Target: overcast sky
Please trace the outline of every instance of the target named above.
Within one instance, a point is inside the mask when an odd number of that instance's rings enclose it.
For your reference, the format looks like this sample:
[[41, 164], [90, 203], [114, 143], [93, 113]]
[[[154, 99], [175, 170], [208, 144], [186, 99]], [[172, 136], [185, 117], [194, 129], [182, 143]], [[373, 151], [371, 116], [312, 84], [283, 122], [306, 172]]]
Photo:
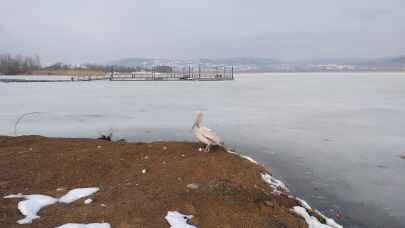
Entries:
[[73, 0], [0, 0], [0, 53], [19, 53], [29, 55], [36, 53], [47, 62], [64, 61], [71, 63], [105, 61], [126, 57], [199, 58], [197, 57], [267, 57], [285, 60], [301, 60], [331, 58], [347, 58], [392, 56], [405, 54], [405, 0], [236, 0]]

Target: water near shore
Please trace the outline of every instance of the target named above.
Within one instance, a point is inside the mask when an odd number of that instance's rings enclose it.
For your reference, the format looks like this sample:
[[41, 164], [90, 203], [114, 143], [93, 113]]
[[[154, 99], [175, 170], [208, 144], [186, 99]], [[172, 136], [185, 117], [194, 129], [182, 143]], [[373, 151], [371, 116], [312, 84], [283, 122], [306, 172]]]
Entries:
[[96, 137], [99, 133], [113, 129], [116, 138], [124, 137], [136, 141], [165, 139], [170, 140], [191, 140], [191, 113], [197, 109], [206, 113], [205, 125], [217, 129], [229, 146], [245, 152], [261, 162], [272, 166], [274, 175], [286, 182], [290, 189], [326, 214], [347, 227], [404, 227], [405, 203], [405, 179], [402, 175], [405, 171], [405, 160], [401, 158], [405, 153], [405, 73], [383, 73], [309, 74], [240, 74], [236, 81], [212, 82], [112, 82], [108, 81], [65, 83], [0, 83], [0, 134], [12, 135], [15, 121], [21, 114], [31, 112], [42, 112], [25, 117], [17, 127], [18, 134], [38, 134], [50, 136]]

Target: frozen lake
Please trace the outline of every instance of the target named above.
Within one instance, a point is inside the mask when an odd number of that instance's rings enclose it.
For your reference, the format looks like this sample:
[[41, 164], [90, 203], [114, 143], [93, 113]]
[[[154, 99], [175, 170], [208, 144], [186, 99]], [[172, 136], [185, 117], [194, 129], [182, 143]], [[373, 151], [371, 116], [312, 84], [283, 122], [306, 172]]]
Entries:
[[239, 74], [236, 81], [206, 82], [158, 81], [140, 82], [112, 82], [108, 81], [88, 82], [24, 83], [0, 83], [0, 134], [13, 136], [15, 120], [24, 113], [39, 112], [25, 117], [18, 126], [17, 134], [38, 134], [48, 136], [83, 137], [96, 137], [102, 132], [112, 129], [116, 138], [125, 138], [136, 141], [169, 140], [191, 140], [192, 113], [197, 110], [205, 111], [205, 125], [216, 129], [228, 145], [272, 167], [274, 174], [285, 182], [294, 193], [347, 227], [405, 227], [405, 160], [399, 157], [405, 154], [405, 73], [350, 73], [342, 74], [309, 73], [305, 74]]

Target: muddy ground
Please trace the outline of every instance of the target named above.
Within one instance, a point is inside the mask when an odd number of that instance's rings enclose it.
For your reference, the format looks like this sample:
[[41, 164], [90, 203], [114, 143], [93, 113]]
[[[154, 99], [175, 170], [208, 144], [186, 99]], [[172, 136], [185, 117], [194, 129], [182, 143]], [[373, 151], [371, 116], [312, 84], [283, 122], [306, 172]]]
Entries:
[[[0, 227], [52, 228], [67, 223], [85, 223], [108, 222], [113, 228], [148, 227], [170, 227], [164, 218], [168, 211], [177, 211], [195, 216], [190, 222], [200, 228], [271, 227], [308, 227], [304, 220], [289, 210], [298, 204], [296, 200], [288, 197], [288, 194], [271, 194], [273, 189], [262, 180], [260, 174], [269, 171], [264, 168], [238, 156], [227, 152], [222, 148], [213, 149], [208, 153], [198, 151], [201, 145], [193, 143], [180, 142], [129, 143], [89, 139], [71, 139], [49, 138], [37, 136], [24, 136], [20, 137], [0, 137]], [[71, 204], [55, 204], [44, 208], [38, 213], [41, 217], [29, 225], [19, 225], [15, 222], [23, 217], [17, 209], [18, 199], [2, 199], [5, 195], [17, 193], [32, 194], [43, 194], [58, 197], [70, 190], [79, 187], [98, 187], [102, 189], [91, 197], [95, 201], [85, 206], [83, 198]], [[141, 172], [145, 169], [146, 173]]]

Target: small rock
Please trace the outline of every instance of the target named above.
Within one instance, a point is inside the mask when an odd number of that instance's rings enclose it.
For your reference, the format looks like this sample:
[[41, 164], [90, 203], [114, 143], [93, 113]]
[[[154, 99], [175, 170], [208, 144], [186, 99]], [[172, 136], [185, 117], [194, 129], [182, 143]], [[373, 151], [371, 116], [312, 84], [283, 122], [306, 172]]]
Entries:
[[167, 150], [167, 147], [165, 146], [164, 145], [163, 150]]
[[183, 157], [185, 157], [185, 154], [180, 155]]
[[83, 202], [87, 205], [93, 202], [94, 201], [90, 198], [87, 199]]
[[200, 152], [202, 152], [203, 149], [201, 147], [197, 150]]
[[265, 204], [266, 205], [270, 207], [274, 207], [274, 203], [270, 201], [266, 201], [264, 202]]
[[177, 179], [180, 183], [182, 180], [182, 178], [181, 177], [177, 177]]
[[189, 184], [185, 187], [195, 190], [199, 188], [199, 184], [193, 183]]
[[104, 204], [99, 205], [102, 207], [108, 207]]
[[33, 151], [33, 148], [29, 148], [29, 151]]
[[147, 172], [146, 169], [143, 169], [142, 172], [144, 174]]
[[147, 156], [145, 156], [144, 159], [146, 160], [150, 157]]
[[100, 149], [102, 147], [99, 145], [98, 144], [97, 149]]
[[63, 187], [60, 187], [55, 190], [57, 191], [65, 191], [67, 189]]

